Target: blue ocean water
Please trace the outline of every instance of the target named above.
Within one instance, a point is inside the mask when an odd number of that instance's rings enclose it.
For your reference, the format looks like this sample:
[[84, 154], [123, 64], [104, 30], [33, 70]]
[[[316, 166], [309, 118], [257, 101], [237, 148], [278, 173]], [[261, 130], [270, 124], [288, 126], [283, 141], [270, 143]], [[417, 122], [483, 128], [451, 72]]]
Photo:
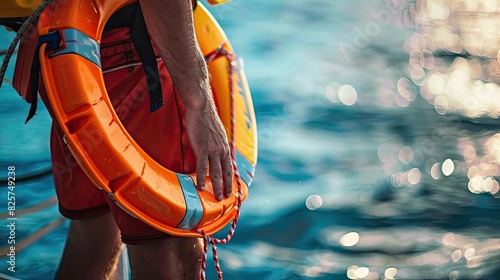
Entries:
[[[499, 46], [493, 35], [499, 35], [495, 25], [493, 1], [473, 1], [481, 4], [468, 4], [464, 2], [352, 0], [348, 2], [320, 0], [298, 1], [233, 0], [225, 5], [209, 8], [227, 34], [238, 55], [244, 59], [245, 70], [253, 95], [259, 130], [259, 161], [249, 198], [244, 204], [236, 234], [230, 244], [218, 247], [225, 279], [496, 279], [500, 278], [499, 189], [500, 161], [497, 86], [500, 70], [496, 56]], [[27, 124], [23, 124], [29, 107], [10, 86], [14, 62], [0, 91], [0, 112], [3, 128], [0, 133], [0, 177], [3, 181], [9, 165], [16, 165], [16, 176], [23, 177], [43, 172], [50, 167], [49, 138], [50, 118], [43, 108], [39, 108], [37, 116]], [[65, 221], [16, 253], [16, 272], [10, 274], [6, 257], [0, 259], [0, 272], [21, 279], [51, 279], [59, 260], [69, 224]], [[55, 196], [49, 174], [36, 179], [18, 182], [15, 192], [18, 212], [46, 202], [50, 206], [18, 217], [16, 231], [17, 240], [36, 234], [60, 218], [56, 205], [51, 202]], [[0, 197], [5, 197], [4, 210], [0, 209], [1, 221], [7, 225], [7, 189], [0, 187]], [[14, 35], [3, 31], [0, 35], [0, 50], [5, 49]], [[3, 223], [0, 232], [0, 249], [5, 247], [9, 233]], [[209, 279], [216, 279], [213, 267], [209, 264]]]

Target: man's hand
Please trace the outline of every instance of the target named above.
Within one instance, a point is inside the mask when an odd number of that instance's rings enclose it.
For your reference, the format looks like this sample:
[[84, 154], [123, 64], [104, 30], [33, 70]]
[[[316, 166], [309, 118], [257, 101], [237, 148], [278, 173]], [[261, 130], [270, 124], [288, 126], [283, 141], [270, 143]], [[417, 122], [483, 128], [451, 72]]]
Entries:
[[232, 162], [226, 134], [215, 107], [210, 87], [207, 66], [199, 48], [195, 37], [192, 4], [191, 0], [139, 0], [141, 6], [148, 31], [169, 72], [174, 84], [177, 88], [185, 107], [185, 120], [188, 137], [197, 159], [196, 167], [197, 183], [199, 189], [204, 190], [208, 163], [214, 192], [216, 199], [222, 200], [222, 184], [224, 184], [224, 193], [226, 197], [230, 196], [232, 191]]
[[210, 169], [210, 176], [216, 200], [222, 200], [223, 194], [223, 189], [226, 197], [230, 196], [232, 192], [232, 181], [233, 173], [231, 156], [226, 134], [225, 130], [217, 114], [215, 107], [211, 101], [206, 110], [200, 110], [190, 109], [186, 106], [185, 114], [185, 118], [187, 134], [197, 159], [196, 166], [197, 185], [200, 190], [205, 189], [205, 180], [207, 172], [207, 163], [209, 163]]

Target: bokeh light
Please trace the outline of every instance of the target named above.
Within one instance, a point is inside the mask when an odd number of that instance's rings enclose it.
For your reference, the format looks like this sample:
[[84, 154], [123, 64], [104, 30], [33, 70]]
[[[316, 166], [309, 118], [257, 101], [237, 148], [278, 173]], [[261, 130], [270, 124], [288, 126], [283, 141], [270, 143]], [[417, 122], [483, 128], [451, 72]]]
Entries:
[[338, 94], [339, 89], [341, 86], [341, 84], [334, 82], [331, 83], [327, 85], [329, 86], [326, 87], [325, 94], [328, 100], [334, 103], [339, 103], [340, 101]]
[[393, 267], [389, 268], [387, 268], [384, 273], [385, 278], [388, 279], [395, 279], [397, 274], [397, 268]]
[[355, 104], [357, 102], [358, 98], [357, 92], [353, 86], [349, 85], [342, 85], [339, 89], [338, 95], [341, 102], [347, 106], [351, 106]]
[[453, 161], [450, 159], [446, 159], [443, 163], [442, 167], [442, 171], [445, 176], [450, 176], [453, 172], [455, 168]]
[[306, 207], [310, 210], [316, 210], [322, 206], [323, 202], [321, 196], [317, 195], [311, 195], [307, 197], [306, 202]]
[[354, 246], [355, 245], [359, 242], [360, 238], [359, 234], [356, 232], [350, 232], [344, 235], [339, 239], [339, 243], [346, 247]]

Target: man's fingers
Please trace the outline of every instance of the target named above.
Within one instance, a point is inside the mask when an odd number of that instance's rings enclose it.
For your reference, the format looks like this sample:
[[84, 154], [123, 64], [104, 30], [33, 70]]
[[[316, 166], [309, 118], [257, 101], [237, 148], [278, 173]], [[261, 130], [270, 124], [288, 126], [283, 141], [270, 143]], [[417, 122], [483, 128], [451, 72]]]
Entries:
[[205, 189], [205, 181], [207, 173], [207, 156], [205, 155], [206, 156], [201, 156], [197, 158], [196, 169], [197, 185], [199, 190], [202, 191]]
[[226, 197], [230, 197], [232, 192], [233, 170], [232, 162], [230, 152], [228, 152], [221, 164], [224, 177], [223, 176], [224, 192]]
[[222, 200], [222, 174], [220, 158], [219, 156], [211, 156], [210, 158], [209, 156], [210, 172], [210, 176], [215, 197], [218, 201]]

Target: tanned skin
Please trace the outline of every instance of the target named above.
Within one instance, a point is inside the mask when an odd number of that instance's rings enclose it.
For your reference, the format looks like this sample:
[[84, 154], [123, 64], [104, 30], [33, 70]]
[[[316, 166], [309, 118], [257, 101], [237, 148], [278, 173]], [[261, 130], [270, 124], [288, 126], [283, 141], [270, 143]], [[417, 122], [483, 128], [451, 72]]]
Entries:
[[141, 0], [140, 2], [148, 31], [169, 72], [174, 84], [177, 88], [185, 106], [185, 120], [188, 137], [197, 159], [196, 170], [198, 188], [203, 191], [207, 172], [207, 162], [210, 166], [210, 176], [214, 189], [216, 199], [223, 200], [223, 188], [225, 197], [230, 196], [232, 191], [232, 178], [233, 172], [226, 132], [217, 114], [217, 110], [213, 101], [206, 62], [197, 44], [194, 28], [192, 5], [191, 0]]

